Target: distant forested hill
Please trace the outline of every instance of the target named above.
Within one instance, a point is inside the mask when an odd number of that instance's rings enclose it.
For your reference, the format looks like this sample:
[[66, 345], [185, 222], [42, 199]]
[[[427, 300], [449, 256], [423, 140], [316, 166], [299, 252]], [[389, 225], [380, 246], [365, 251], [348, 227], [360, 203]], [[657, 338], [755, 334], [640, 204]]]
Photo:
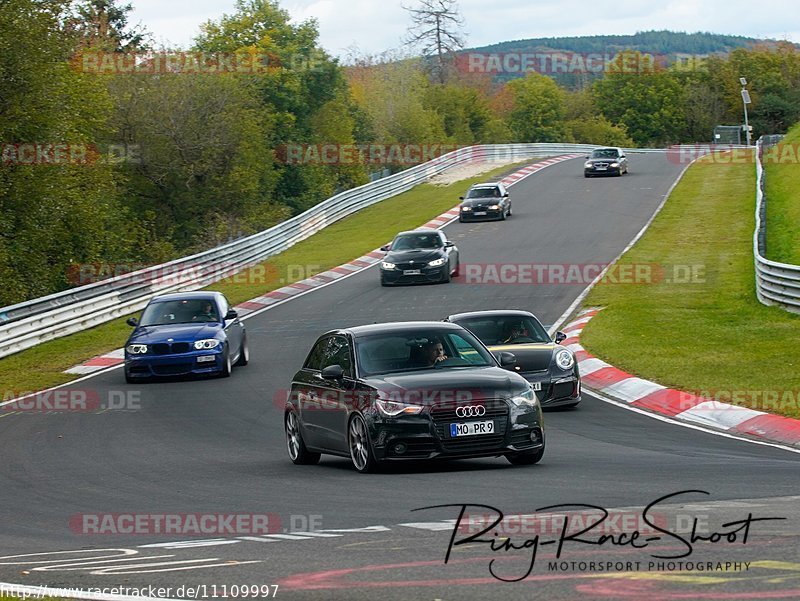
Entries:
[[716, 34], [707, 32], [688, 33], [662, 30], [641, 32], [631, 35], [608, 35], [568, 37], [536, 38], [503, 42], [477, 48], [472, 48], [467, 51], [498, 52], [539, 52], [543, 50], [551, 50], [586, 53], [609, 53], [628, 49], [651, 53], [666, 54], [684, 53], [691, 54], [701, 54], [724, 53], [736, 48], [749, 46], [763, 41], [754, 38]]

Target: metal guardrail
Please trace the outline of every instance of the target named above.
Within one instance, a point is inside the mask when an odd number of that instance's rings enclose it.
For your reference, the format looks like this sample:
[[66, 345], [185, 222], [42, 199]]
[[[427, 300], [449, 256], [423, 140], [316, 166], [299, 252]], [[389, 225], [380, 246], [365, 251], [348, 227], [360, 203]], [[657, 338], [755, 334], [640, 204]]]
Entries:
[[753, 243], [753, 248], [755, 263], [755, 273], [757, 297], [762, 304], [769, 305], [777, 305], [790, 312], [800, 313], [800, 266], [773, 261], [766, 258], [766, 245], [767, 241], [766, 222], [766, 204], [767, 200], [764, 193], [765, 179], [765, 173], [762, 161], [762, 149], [778, 143], [784, 136], [763, 136], [756, 144], [756, 166], [757, 176], [755, 228]]
[[[479, 145], [463, 148], [398, 173], [337, 194], [306, 211], [264, 231], [191, 256], [14, 305], [0, 308], [0, 358], [44, 342], [77, 332], [138, 310], [154, 295], [172, 292], [195, 290], [243, 270], [287, 249], [333, 223], [361, 209], [405, 191], [447, 170], [472, 162], [513, 162], [538, 157], [589, 151], [597, 145], [537, 143], [532, 144]], [[660, 149], [632, 149], [625, 152], [665, 152]]]

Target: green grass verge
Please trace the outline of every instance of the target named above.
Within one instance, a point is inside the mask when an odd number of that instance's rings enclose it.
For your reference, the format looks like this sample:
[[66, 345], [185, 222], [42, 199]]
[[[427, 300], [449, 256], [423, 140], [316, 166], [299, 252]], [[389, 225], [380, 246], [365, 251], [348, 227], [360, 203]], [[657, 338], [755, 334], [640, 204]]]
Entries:
[[766, 175], [766, 251], [767, 258], [784, 263], [800, 264], [800, 149], [800, 123], [789, 131], [782, 144], [767, 150], [764, 155]]
[[[213, 285], [208, 289], [222, 291], [234, 305], [349, 261], [390, 241], [397, 231], [416, 228], [457, 204], [459, 196], [473, 183], [489, 181], [532, 161], [525, 161], [516, 164], [503, 166], [474, 178], [459, 181], [448, 186], [420, 185], [409, 191], [376, 204], [337, 222], [258, 266]], [[95, 356], [122, 347], [131, 329], [124, 323], [127, 316], [78, 333], [42, 344], [0, 360], [0, 401], [12, 398], [21, 392], [39, 390], [77, 379], [63, 371]]]
[[753, 249], [755, 170], [752, 164], [729, 164], [704, 160], [690, 167], [644, 236], [620, 261], [620, 265], [659, 265], [669, 279], [684, 281], [681, 277], [694, 266], [695, 282], [613, 283], [598, 284], [588, 297], [584, 305], [606, 307], [585, 328], [580, 339], [588, 351], [619, 368], [668, 387], [709, 395], [718, 400], [799, 418], [800, 371], [796, 352], [800, 318], [778, 308], [761, 306], [755, 295]]

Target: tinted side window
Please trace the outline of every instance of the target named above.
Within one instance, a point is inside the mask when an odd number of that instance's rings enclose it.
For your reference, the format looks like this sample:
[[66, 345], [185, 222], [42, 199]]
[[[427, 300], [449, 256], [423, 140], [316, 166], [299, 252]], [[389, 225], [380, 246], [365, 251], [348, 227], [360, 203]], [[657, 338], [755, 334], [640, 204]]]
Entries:
[[317, 342], [309, 354], [304, 365], [304, 369], [321, 370], [325, 348], [331, 337], [326, 337]]
[[344, 336], [337, 335], [329, 338], [323, 350], [322, 363], [321, 370], [331, 365], [340, 365], [343, 369], [346, 376], [352, 377], [352, 362], [350, 350], [347, 338]]

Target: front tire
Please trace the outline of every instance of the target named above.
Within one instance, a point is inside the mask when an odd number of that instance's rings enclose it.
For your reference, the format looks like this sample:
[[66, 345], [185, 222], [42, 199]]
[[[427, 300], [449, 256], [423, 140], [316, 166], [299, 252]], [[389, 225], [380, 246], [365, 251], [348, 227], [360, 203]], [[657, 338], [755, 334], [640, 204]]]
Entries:
[[352, 463], [355, 469], [360, 473], [369, 473], [377, 470], [378, 464], [374, 457], [374, 455], [369, 438], [366, 423], [360, 414], [356, 414], [352, 418], [348, 427], [348, 446]]
[[321, 454], [319, 453], [310, 452], [305, 445], [300, 431], [299, 420], [295, 411], [292, 410], [286, 413], [284, 421], [287, 447], [287, 451], [292, 462], [298, 465], [313, 465], [319, 462]]
[[223, 355], [223, 365], [220, 371], [219, 376], [225, 378], [230, 377], [232, 370], [232, 366], [230, 356], [230, 349], [226, 348]]
[[239, 357], [236, 363], [237, 366], [246, 366], [249, 362], [249, 348], [246, 334], [243, 334]]
[[513, 465], [532, 465], [538, 463], [544, 456], [545, 449], [544, 444], [540, 449], [531, 452], [511, 453], [505, 455], [506, 459]]

